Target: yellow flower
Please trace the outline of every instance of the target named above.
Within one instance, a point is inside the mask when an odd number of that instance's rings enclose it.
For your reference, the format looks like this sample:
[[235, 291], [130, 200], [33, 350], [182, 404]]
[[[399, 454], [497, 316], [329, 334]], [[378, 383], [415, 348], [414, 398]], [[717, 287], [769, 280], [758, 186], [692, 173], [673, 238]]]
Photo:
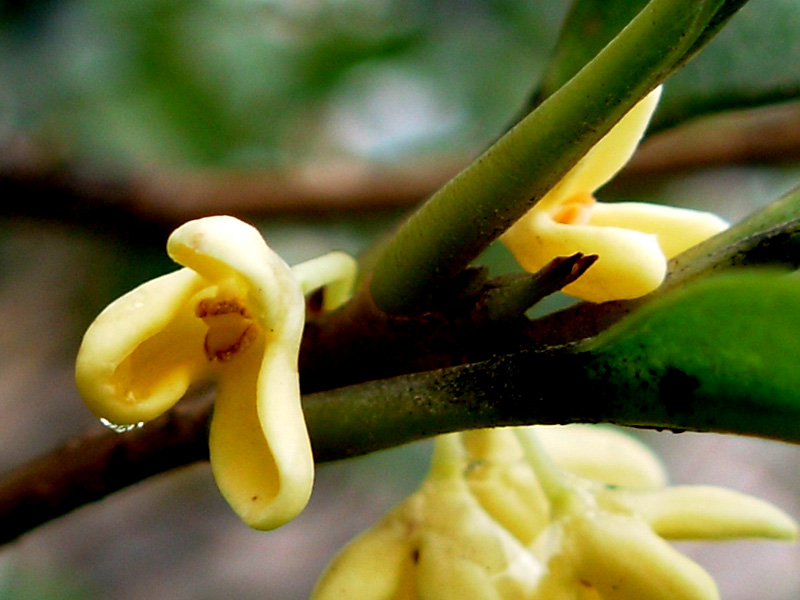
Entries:
[[[461, 437], [466, 453], [467, 466], [465, 476], [472, 493], [489, 513], [525, 545], [529, 545], [551, 520], [551, 505], [545, 489], [536, 473], [524, 458], [523, 451], [511, 429], [496, 428], [462, 432]], [[666, 486], [666, 475], [660, 462], [644, 444], [611, 428], [586, 425], [538, 426], [532, 429], [545, 451], [559, 469], [605, 484], [626, 487], [632, 490], [648, 490]]]
[[472, 495], [463, 477], [464, 453], [457, 434], [437, 437], [432, 469], [420, 490], [393, 509], [373, 528], [352, 541], [332, 562], [312, 593], [312, 600], [457, 600], [476, 598], [516, 600], [531, 597], [543, 572], [542, 566], [528, 550], [485, 511]]
[[563, 289], [567, 293], [590, 302], [598, 302], [639, 297], [651, 292], [660, 285], [666, 274], [667, 260], [726, 228], [728, 224], [713, 214], [686, 209], [642, 203], [598, 203], [594, 197], [595, 191], [611, 179], [628, 161], [633, 154], [657, 105], [661, 90], [660, 86], [635, 106], [568, 172], [566, 176], [514, 225], [501, 238], [525, 270], [535, 273], [557, 256], [568, 256], [577, 252], [598, 255], [598, 260], [586, 273]]
[[[294, 518], [306, 506], [313, 482], [314, 464], [301, 406], [297, 362], [305, 318], [304, 285], [292, 271], [269, 247], [256, 229], [232, 217], [219, 216], [190, 221], [176, 230], [168, 240], [167, 253], [185, 268], [147, 282], [109, 305], [87, 330], [76, 361], [76, 385], [87, 406], [106, 423], [123, 430], [154, 419], [172, 407], [195, 381], [210, 379], [216, 381], [217, 393], [209, 439], [212, 471], [220, 491], [240, 517], [250, 526], [260, 529], [272, 529]], [[333, 255], [334, 268], [317, 285], [336, 279], [352, 280], [354, 261], [345, 255]], [[319, 272], [327, 265], [319, 265], [305, 274], [305, 279], [320, 280]]]
[[[706, 486], [687, 486], [628, 489], [604, 482], [584, 478], [559, 468], [536, 439], [536, 428], [519, 428], [508, 433], [517, 437], [525, 463], [534, 471], [550, 503], [550, 522], [528, 547], [547, 568], [535, 598], [581, 598], [637, 600], [643, 598], [654, 600], [675, 598], [704, 600], [719, 598], [713, 579], [700, 567], [677, 551], [663, 539], [728, 539], [738, 537], [761, 537], [794, 541], [797, 536], [797, 525], [785, 513], [761, 500], [724, 489]], [[591, 446], [584, 446], [586, 453], [591, 452]]]
[[[614, 430], [582, 426], [565, 428], [489, 429], [437, 437], [432, 470], [418, 492], [392, 510], [375, 528], [358, 537], [336, 557], [316, 587], [312, 599], [378, 600], [472, 598], [528, 600], [688, 599], [709, 600], [719, 597], [713, 579], [698, 565], [679, 553], [663, 539], [758, 537], [793, 539], [798, 535], [795, 523], [779, 510], [755, 498], [717, 488], [702, 486], [665, 487], [663, 469], [646, 447]], [[630, 482], [630, 487], [620, 487], [620, 481]], [[568, 469], [586, 473], [586, 478]]]

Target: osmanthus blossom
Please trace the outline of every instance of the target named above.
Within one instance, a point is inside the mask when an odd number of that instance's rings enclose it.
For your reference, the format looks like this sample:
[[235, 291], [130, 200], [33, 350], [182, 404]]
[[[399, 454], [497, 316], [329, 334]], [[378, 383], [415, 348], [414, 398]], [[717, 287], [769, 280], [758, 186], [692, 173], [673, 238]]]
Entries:
[[466, 598], [530, 598], [544, 572], [543, 566], [511, 533], [496, 522], [471, 492], [464, 476], [465, 454], [457, 433], [436, 438], [432, 468], [420, 490], [393, 509], [371, 530], [363, 534], [346, 547], [328, 568], [312, 594], [312, 600], [458, 600]]
[[266, 243], [257, 229], [233, 217], [215, 216], [188, 222], [173, 232], [167, 243], [168, 254], [184, 268], [143, 284], [109, 305], [87, 330], [76, 360], [76, 385], [88, 408], [106, 423], [122, 431], [158, 417], [173, 406], [194, 382], [208, 379], [216, 381], [217, 391], [209, 438], [212, 471], [220, 491], [239, 516], [253, 528], [272, 529], [294, 518], [306, 506], [313, 482], [314, 464], [301, 406], [297, 362], [305, 318], [305, 292], [336, 281], [333, 292], [325, 295], [328, 309], [341, 302], [355, 275], [355, 261], [345, 254], [335, 253], [298, 267], [299, 277]]
[[678, 552], [663, 539], [758, 537], [793, 540], [798, 535], [795, 523], [780, 510], [756, 498], [707, 485], [666, 487], [663, 468], [646, 447], [613, 430], [574, 426], [546, 431], [539, 441], [535, 434], [541, 427], [481, 430], [437, 437], [431, 472], [416, 493], [389, 512], [374, 528], [360, 535], [336, 557], [316, 586], [311, 600], [435, 600], [482, 598], [495, 600], [718, 599], [716, 584], [700, 566]]
[[594, 197], [596, 190], [613, 178], [631, 158], [657, 105], [662, 89], [658, 87], [635, 106], [569, 171], [567, 175], [501, 237], [522, 267], [529, 272], [537, 272], [556, 256], [567, 256], [580, 252], [599, 256], [598, 260], [577, 280], [564, 288], [564, 292], [587, 301], [596, 302], [640, 297], [655, 290], [666, 276], [667, 260], [727, 228], [726, 221], [710, 213], [681, 208], [635, 202], [605, 203], [597, 202]]

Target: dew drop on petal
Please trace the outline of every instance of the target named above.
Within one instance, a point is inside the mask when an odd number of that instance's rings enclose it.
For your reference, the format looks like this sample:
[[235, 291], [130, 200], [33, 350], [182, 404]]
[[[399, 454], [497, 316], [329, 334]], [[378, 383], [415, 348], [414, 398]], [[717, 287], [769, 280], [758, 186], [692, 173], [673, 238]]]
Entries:
[[144, 426], [144, 422], [140, 422], [131, 424], [118, 425], [104, 418], [100, 418], [101, 424], [109, 429], [118, 433], [123, 433], [138, 429]]

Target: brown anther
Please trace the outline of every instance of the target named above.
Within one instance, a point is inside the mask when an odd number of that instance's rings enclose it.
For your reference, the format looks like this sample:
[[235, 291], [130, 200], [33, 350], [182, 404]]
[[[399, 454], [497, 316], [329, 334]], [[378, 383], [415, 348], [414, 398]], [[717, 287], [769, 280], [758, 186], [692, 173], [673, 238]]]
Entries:
[[207, 298], [200, 301], [197, 306], [195, 312], [197, 317], [201, 318], [210, 317], [227, 314], [239, 314], [244, 317], [248, 317], [245, 307], [241, 305], [238, 299], [230, 299], [220, 300]]
[[195, 315], [203, 320], [208, 328], [204, 342], [204, 349], [208, 360], [224, 362], [230, 360], [237, 354], [246, 350], [257, 337], [258, 331], [244, 305], [239, 299], [234, 297], [225, 299], [207, 298], [200, 301], [195, 308]]
[[231, 359], [238, 353], [249, 347], [255, 339], [257, 334], [256, 328], [253, 324], [249, 324], [242, 332], [238, 338], [232, 343], [226, 346], [220, 347], [215, 343], [212, 342], [212, 329], [207, 333], [204, 343], [204, 348], [207, 358], [212, 361], [216, 360], [221, 362], [225, 362]]

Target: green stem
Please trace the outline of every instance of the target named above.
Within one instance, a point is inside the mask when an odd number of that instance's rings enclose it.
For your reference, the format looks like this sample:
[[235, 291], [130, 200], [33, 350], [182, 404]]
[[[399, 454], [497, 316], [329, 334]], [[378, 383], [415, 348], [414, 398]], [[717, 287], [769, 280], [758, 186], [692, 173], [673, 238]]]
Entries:
[[541, 198], [628, 110], [666, 77], [703, 32], [724, 1], [720, 0], [653, 0], [597, 57], [547, 100], [500, 139], [473, 163], [442, 188], [410, 218], [387, 245], [376, 265], [370, 286], [375, 303], [384, 311], [397, 313], [423, 311], [433, 295], [438, 282], [447, 280], [463, 269]]
[[711, 396], [675, 370], [655, 371], [647, 362], [626, 366], [602, 354], [560, 352], [553, 355], [525, 352], [479, 363], [398, 377], [304, 396], [303, 405], [316, 460], [320, 462], [360, 455], [448, 432], [497, 426], [604, 422], [627, 426], [751, 435], [796, 443], [800, 442], [800, 404], [793, 393], [775, 396], [765, 388], [770, 397], [759, 398], [731, 386], [722, 394]]

